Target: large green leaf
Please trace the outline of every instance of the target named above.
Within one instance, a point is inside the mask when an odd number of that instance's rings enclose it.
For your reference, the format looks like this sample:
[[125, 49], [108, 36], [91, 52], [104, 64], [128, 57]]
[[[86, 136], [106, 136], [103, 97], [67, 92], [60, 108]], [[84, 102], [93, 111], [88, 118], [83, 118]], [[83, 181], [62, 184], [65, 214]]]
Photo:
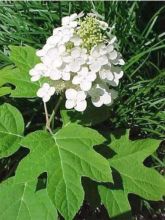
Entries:
[[4, 157], [8, 156], [13, 153], [19, 148], [22, 137], [24, 130], [24, 122], [21, 113], [14, 107], [9, 104], [4, 104], [0, 106], [0, 157]]
[[11, 92], [11, 96], [20, 98], [23, 97], [27, 98], [36, 97], [36, 93], [39, 87], [38, 83], [31, 82], [29, 72], [29, 70], [35, 66], [35, 64], [39, 62], [39, 60], [35, 54], [35, 49], [31, 47], [27, 46], [25, 47], [11, 46], [11, 54], [10, 58], [13, 62], [17, 68], [13, 68], [13, 66], [9, 66], [4, 68], [0, 70], [0, 86], [5, 85], [3, 84], [9, 83], [15, 86], [15, 87]]
[[56, 220], [58, 219], [57, 214], [57, 212], [48, 195], [46, 189], [35, 192], [35, 186], [36, 186], [35, 182], [15, 183], [14, 178], [12, 178], [2, 183], [0, 187], [0, 196], [2, 203], [1, 201], [0, 210], [0, 219], [3, 220], [38, 220], [36, 219], [43, 220]]
[[101, 198], [102, 202], [107, 209], [108, 213], [111, 218], [111, 219], [120, 220], [131, 220], [131, 208], [128, 200], [127, 195], [123, 190], [119, 189], [110, 189], [105, 186], [99, 186], [98, 189], [101, 196]]
[[[160, 141], [153, 139], [146, 139], [133, 141], [129, 140], [129, 133], [128, 131], [120, 137], [112, 134], [111, 139], [110, 148], [115, 154], [109, 161], [110, 166], [116, 170], [120, 174], [124, 191], [123, 190], [123, 195], [131, 193], [138, 195], [148, 200], [161, 200], [163, 195], [165, 194], [165, 180], [157, 171], [152, 168], [147, 168], [149, 167], [144, 166], [143, 161], [155, 151], [159, 145]], [[117, 215], [123, 214], [123, 210], [119, 208], [117, 214], [117, 206], [116, 208], [116, 212], [109, 207], [112, 202], [118, 206], [118, 204], [114, 200], [116, 196], [116, 198], [121, 194], [117, 191], [114, 191], [110, 188], [105, 188], [100, 190], [100, 196], [110, 215], [114, 216], [114, 212]], [[109, 201], [109, 206], [108, 201], [106, 201], [106, 196], [113, 195]], [[125, 197], [122, 196], [125, 201]], [[107, 193], [104, 191], [107, 190]]]
[[74, 124], [69, 124], [69, 125], [59, 130], [56, 134], [52, 135], [43, 131], [38, 131], [30, 134], [22, 141], [22, 145], [30, 149], [29, 155], [24, 159], [23, 159], [18, 168], [16, 174], [18, 181], [25, 182], [37, 178], [41, 173], [46, 172], [48, 176], [47, 189], [49, 195], [56, 207], [66, 220], [72, 219], [79, 209], [83, 202], [84, 194], [81, 182], [81, 176], [85, 176], [100, 182], [107, 182], [112, 181], [111, 171], [107, 160], [93, 150], [93, 145], [101, 144], [104, 140], [104, 138], [94, 130]]

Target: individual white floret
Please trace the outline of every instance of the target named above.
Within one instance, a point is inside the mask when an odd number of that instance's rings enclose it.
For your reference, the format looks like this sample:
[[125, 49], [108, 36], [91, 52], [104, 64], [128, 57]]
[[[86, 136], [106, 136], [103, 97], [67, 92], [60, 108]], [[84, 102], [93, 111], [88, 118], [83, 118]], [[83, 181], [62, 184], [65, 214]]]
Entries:
[[108, 79], [108, 81], [112, 81], [114, 79], [114, 75], [111, 70], [111, 66], [107, 65], [104, 66], [104, 68], [103, 66], [99, 72], [100, 79], [107, 81]]
[[46, 54], [42, 57], [41, 58], [42, 62], [47, 66], [49, 66], [49, 68], [53, 68], [51, 67], [56, 68], [61, 67], [63, 63], [63, 54], [65, 53], [66, 49], [65, 45], [60, 45], [57, 47], [55, 47], [48, 50]]
[[89, 92], [90, 97], [91, 95], [91, 100], [94, 106], [99, 107], [101, 107], [103, 105], [110, 105], [112, 102], [112, 98], [111, 93], [108, 87], [104, 84], [96, 84]]
[[106, 53], [107, 53], [105, 45], [99, 44], [101, 45], [95, 46], [96, 47], [92, 48], [91, 53], [89, 57], [89, 67], [92, 72], [98, 72], [101, 68], [104, 65], [108, 64], [108, 59]]
[[123, 72], [121, 68], [116, 66], [112, 66], [111, 69], [112, 72], [114, 77], [112, 80], [108, 80], [108, 83], [111, 85], [116, 87], [117, 85], [118, 87], [119, 81], [123, 76]]
[[81, 66], [86, 63], [87, 59], [87, 50], [83, 48], [78, 47], [74, 47], [71, 51], [71, 59], [69, 65], [69, 69], [70, 67], [71, 72], [75, 72], [75, 73], [79, 71]]
[[91, 89], [92, 85], [92, 83], [96, 78], [96, 73], [94, 72], [88, 71], [90, 70], [86, 67], [82, 67], [81, 69], [74, 78], [73, 77], [72, 83], [76, 85], [80, 85], [80, 87], [83, 91], [87, 91]]
[[67, 26], [75, 28], [77, 26], [78, 22], [76, 21], [75, 21], [78, 17], [77, 13], [75, 13], [69, 16], [67, 16], [62, 18], [62, 26]]
[[83, 91], [78, 91], [74, 89], [67, 89], [65, 93], [66, 99], [65, 107], [68, 109], [72, 109], [73, 108], [78, 111], [80, 111], [80, 112], [85, 110], [87, 106], [86, 97], [86, 93]]
[[46, 67], [43, 63], [38, 63], [40, 64], [36, 64], [34, 68], [29, 71], [29, 73], [32, 77], [31, 76], [31, 81], [34, 81], [32, 82], [37, 81], [42, 77], [45, 76], [47, 76], [47, 71], [48, 71]]
[[50, 70], [49, 75], [50, 79], [55, 80], [64, 79], [62, 80], [66, 81], [70, 80], [71, 75], [70, 70], [68, 65], [64, 65], [60, 68], [53, 68]]
[[37, 91], [37, 96], [42, 98], [43, 102], [48, 102], [49, 101], [51, 96], [55, 93], [55, 88], [50, 86], [48, 83], [44, 83], [41, 88]]

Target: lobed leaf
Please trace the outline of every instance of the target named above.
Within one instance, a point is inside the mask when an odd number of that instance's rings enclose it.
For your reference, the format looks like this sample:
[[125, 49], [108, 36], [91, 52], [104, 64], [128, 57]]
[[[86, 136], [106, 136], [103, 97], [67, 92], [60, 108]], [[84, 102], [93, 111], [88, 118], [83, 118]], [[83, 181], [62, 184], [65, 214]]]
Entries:
[[[110, 188], [106, 188], [103, 186], [99, 186], [99, 192], [103, 203], [106, 207], [110, 216], [118, 215], [122, 215], [129, 206], [125, 195], [132, 193], [140, 196], [148, 200], [161, 200], [163, 195], [165, 194], [165, 179], [157, 171], [152, 168], [145, 167], [143, 163], [145, 159], [149, 156], [156, 150], [159, 145], [160, 141], [153, 139], [149, 139], [139, 140], [133, 141], [129, 140], [129, 133], [128, 131], [120, 137], [115, 135], [111, 135], [111, 142], [109, 146], [110, 148], [115, 154], [109, 161], [110, 166], [119, 174], [120, 174], [123, 187], [119, 191]], [[128, 204], [124, 209], [124, 206], [120, 204], [125, 200], [125, 205]], [[122, 207], [118, 208], [117, 209], [117, 205]], [[113, 209], [113, 204], [114, 206], [115, 209]]]
[[13, 62], [17, 68], [13, 68], [13, 66], [7, 66], [0, 70], [0, 86], [7, 84], [5, 83], [9, 83], [15, 86], [15, 87], [11, 92], [11, 96], [14, 97], [20, 98], [24, 97], [25, 98], [29, 98], [36, 97], [36, 93], [39, 87], [39, 83], [33, 82], [31, 82], [29, 73], [30, 69], [34, 67], [39, 61], [38, 57], [35, 54], [35, 49], [31, 47], [27, 46], [26, 47], [14, 46], [10, 46], [11, 52], [10, 58]]
[[81, 182], [81, 177], [85, 176], [100, 182], [107, 182], [112, 181], [111, 171], [107, 160], [93, 150], [93, 145], [101, 144], [104, 140], [104, 138], [94, 130], [74, 124], [69, 124], [68, 126], [64, 127], [55, 134], [53, 136], [46, 132], [42, 131], [38, 131], [30, 134], [22, 140], [22, 145], [30, 149], [29, 155], [21, 161], [16, 174], [18, 182], [24, 182], [36, 179], [41, 173], [46, 172], [48, 177], [47, 186], [48, 194], [59, 211], [67, 220], [71, 220], [77, 212], [82, 204], [84, 196], [84, 194]]
[[56, 220], [58, 219], [57, 212], [48, 195], [46, 189], [35, 192], [35, 187], [36, 183], [32, 182], [16, 183], [14, 178], [10, 178], [10, 179], [2, 183], [0, 189], [0, 198], [4, 200], [1, 204], [0, 208], [0, 212], [1, 220], [24, 220], [22, 219], [30, 220], [34, 220], [38, 219], [43, 220]]
[[4, 104], [0, 106], [0, 157], [6, 157], [10, 155], [16, 151], [20, 146], [20, 141], [21, 141], [24, 130], [24, 122], [21, 113], [14, 107], [9, 104]]

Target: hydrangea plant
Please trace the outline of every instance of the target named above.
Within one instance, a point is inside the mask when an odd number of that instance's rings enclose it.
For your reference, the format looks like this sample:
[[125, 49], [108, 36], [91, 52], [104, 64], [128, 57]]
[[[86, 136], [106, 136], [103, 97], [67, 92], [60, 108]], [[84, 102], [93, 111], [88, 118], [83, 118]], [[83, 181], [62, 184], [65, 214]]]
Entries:
[[[16, 162], [5, 179], [0, 185], [0, 197], [2, 201], [0, 208], [0, 219], [5, 220], [55, 220], [59, 219], [72, 220], [82, 207], [85, 198], [92, 208], [99, 210], [100, 205], [104, 205], [111, 219], [120, 220], [131, 220], [131, 207], [127, 196], [133, 193], [147, 200], [161, 200], [165, 190], [165, 180], [155, 169], [146, 167], [143, 163], [146, 158], [155, 152], [160, 143], [160, 140], [148, 139], [131, 141], [128, 129], [122, 132], [118, 131], [101, 134], [90, 126], [103, 121], [109, 117], [102, 105], [111, 105], [117, 94], [113, 88], [117, 86], [123, 74], [121, 67], [124, 63], [121, 55], [117, 50], [116, 37], [112, 35], [112, 28], [108, 27], [108, 24], [92, 14], [85, 16], [81, 13], [62, 18], [62, 26], [53, 30], [53, 36], [48, 38], [46, 43], [42, 49], [37, 51], [33, 48], [28, 46], [11, 46], [10, 60], [12, 64], [0, 70], [0, 88], [8, 88], [2, 95], [9, 94], [14, 98], [30, 98], [28, 107], [31, 111], [32, 98], [36, 98], [40, 103], [44, 103], [46, 122], [42, 123], [39, 131], [32, 127], [33, 132], [29, 132], [29, 126], [32, 122], [25, 123], [20, 111], [9, 103], [0, 104], [0, 157], [5, 161], [10, 155], [19, 155], [21, 146], [28, 154]], [[61, 110], [62, 128], [58, 127], [53, 121], [63, 98], [67, 110]], [[53, 95], [60, 98], [51, 114], [49, 112], [46, 104]], [[91, 110], [90, 103], [97, 108]], [[36, 102], [37, 115], [39, 110]], [[71, 115], [69, 108], [73, 110]]]
[[76, 13], [69, 16], [62, 18], [62, 26], [54, 29], [53, 31], [53, 35], [48, 38], [42, 49], [37, 51], [36, 55], [40, 58], [41, 63], [37, 64], [34, 68], [30, 70], [31, 80], [36, 82], [42, 78], [46, 79], [41, 83], [41, 87], [38, 91], [36, 95], [42, 98], [44, 102], [47, 102], [54, 93], [60, 94], [65, 92], [66, 101], [65, 105], [68, 110], [73, 108], [78, 111], [84, 111], [87, 107], [87, 99], [91, 99], [92, 104], [97, 107], [104, 105], [111, 105], [117, 94], [113, 87], [118, 86], [120, 78], [123, 76], [123, 72], [120, 66], [125, 64], [120, 53], [116, 49], [116, 37], [111, 34], [107, 35], [111, 30], [107, 23], [99, 20], [94, 14], [90, 14], [84, 17], [83, 13], [77, 14]]

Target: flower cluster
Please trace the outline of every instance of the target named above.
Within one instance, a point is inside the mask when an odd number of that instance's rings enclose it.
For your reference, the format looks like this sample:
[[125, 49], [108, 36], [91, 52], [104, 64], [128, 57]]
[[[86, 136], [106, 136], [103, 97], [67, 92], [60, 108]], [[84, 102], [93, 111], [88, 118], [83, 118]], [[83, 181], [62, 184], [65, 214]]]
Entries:
[[67, 109], [75, 109], [78, 111], [84, 111], [87, 106], [87, 99], [90, 99], [94, 106], [99, 107], [103, 105], [110, 105], [117, 96], [116, 92], [111, 88], [118, 86], [120, 78], [123, 76], [123, 72], [120, 66], [124, 64], [121, 54], [116, 49], [116, 37], [110, 34], [110, 38], [107, 33], [111, 30], [106, 22], [100, 21], [96, 16], [92, 15], [83, 16], [83, 12], [77, 15], [76, 13], [69, 16], [62, 18], [62, 26], [54, 29], [53, 31], [53, 35], [48, 38], [42, 49], [37, 51], [37, 56], [41, 58], [41, 63], [37, 64], [34, 68], [30, 70], [31, 81], [40, 81], [41, 87], [37, 92], [37, 96], [41, 97], [45, 103], [47, 102], [53, 94], [65, 93], [66, 101], [65, 105]]

